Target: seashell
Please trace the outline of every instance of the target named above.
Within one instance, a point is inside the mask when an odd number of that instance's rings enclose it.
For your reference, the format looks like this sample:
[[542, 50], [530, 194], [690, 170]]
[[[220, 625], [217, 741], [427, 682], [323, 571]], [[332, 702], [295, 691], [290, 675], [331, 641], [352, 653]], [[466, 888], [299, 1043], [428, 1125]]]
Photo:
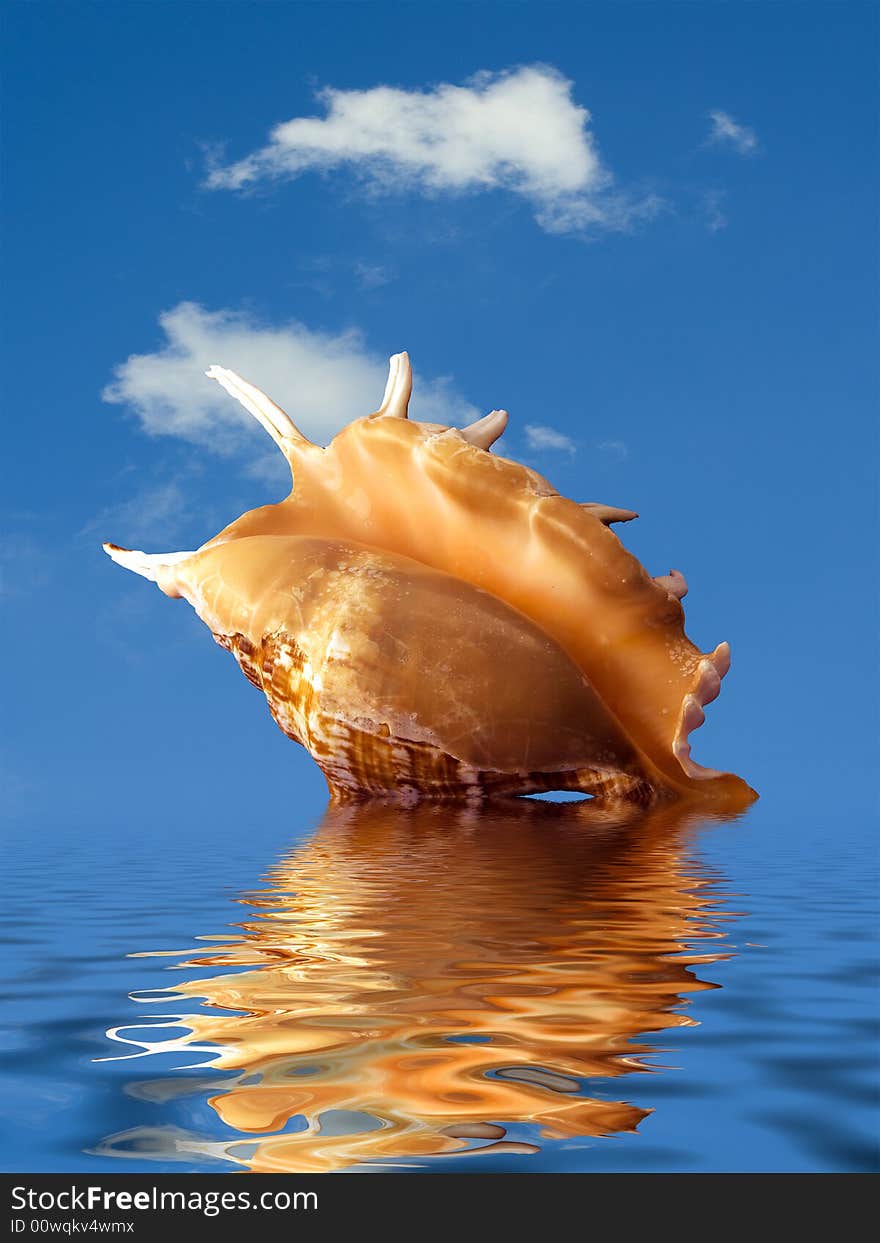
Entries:
[[688, 585], [679, 570], [654, 580], [610, 528], [637, 516], [630, 509], [566, 499], [532, 469], [489, 452], [508, 424], [506, 411], [494, 411], [462, 430], [408, 419], [412, 372], [406, 353], [394, 356], [380, 409], [347, 425], [325, 449], [309, 441], [275, 403], [235, 373], [215, 365], [206, 373], [240, 401], [275, 440], [293, 471], [293, 488], [286, 500], [247, 512], [196, 551], [151, 555], [104, 544], [113, 560], [155, 582], [168, 596], [185, 598], [267, 699], [273, 716], [286, 735], [305, 746], [322, 769], [334, 798], [468, 798], [568, 789], [615, 799], [692, 796], [745, 804], [756, 796], [739, 778], [697, 765], [690, 756], [689, 738], [730, 667], [727, 643], [704, 655], [684, 636], [682, 600]]

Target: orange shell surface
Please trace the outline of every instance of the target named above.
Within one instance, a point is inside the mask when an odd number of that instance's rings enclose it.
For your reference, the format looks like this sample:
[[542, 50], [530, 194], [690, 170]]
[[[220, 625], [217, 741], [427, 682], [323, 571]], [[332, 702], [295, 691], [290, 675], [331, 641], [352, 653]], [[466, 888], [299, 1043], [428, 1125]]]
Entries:
[[283, 730], [308, 748], [338, 796], [463, 797], [567, 788], [613, 796], [684, 795], [744, 805], [755, 796], [738, 777], [702, 768], [691, 760], [688, 734], [703, 722], [702, 708], [716, 696], [730, 661], [726, 643], [704, 655], [684, 634], [682, 605], [674, 593], [680, 576], [654, 580], [608, 526], [628, 512], [568, 501], [531, 469], [488, 452], [507, 419], [501, 411], [461, 431], [407, 419], [410, 372], [406, 355], [394, 357], [384, 408], [345, 427], [324, 450], [305, 439], [271, 401], [232, 372], [211, 371], [269, 430], [290, 462], [294, 488], [283, 502], [249, 511], [194, 553], [148, 556], [105, 546], [113, 558], [154, 580], [168, 595], [185, 597], [266, 697]]

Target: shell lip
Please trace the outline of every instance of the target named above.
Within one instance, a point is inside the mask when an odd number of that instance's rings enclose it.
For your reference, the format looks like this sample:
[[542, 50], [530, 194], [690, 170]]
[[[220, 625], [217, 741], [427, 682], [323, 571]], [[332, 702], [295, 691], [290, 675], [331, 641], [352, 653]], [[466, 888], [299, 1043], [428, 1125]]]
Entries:
[[721, 683], [731, 667], [730, 645], [723, 641], [713, 652], [700, 659], [694, 686], [684, 697], [672, 750], [686, 776], [692, 780], [702, 781], [720, 778], [728, 775], [718, 770], [698, 764], [691, 757], [690, 735], [702, 726], [705, 720], [704, 708], [716, 699], [721, 689]]

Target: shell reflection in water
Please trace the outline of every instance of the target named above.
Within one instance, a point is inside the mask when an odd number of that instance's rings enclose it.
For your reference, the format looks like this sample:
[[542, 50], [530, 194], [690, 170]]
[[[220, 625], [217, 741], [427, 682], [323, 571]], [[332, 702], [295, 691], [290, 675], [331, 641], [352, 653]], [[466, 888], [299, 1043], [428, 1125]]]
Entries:
[[525, 800], [481, 812], [426, 805], [407, 810], [356, 804], [330, 807], [316, 835], [270, 871], [267, 888], [242, 900], [251, 912], [241, 934], [182, 964], [190, 977], [165, 994], [194, 1007], [173, 1021], [186, 1035], [142, 1045], [151, 1052], [180, 1051], [187, 1066], [209, 1063], [211, 1078], [155, 1079], [130, 1085], [129, 1092], [158, 1104], [198, 1091], [232, 1133], [218, 1142], [173, 1128], [142, 1128], [107, 1138], [99, 1151], [186, 1161], [186, 1153], [218, 1156], [257, 1172], [334, 1170], [379, 1161], [399, 1166], [442, 1154], [532, 1152], [549, 1141], [634, 1131], [649, 1111], [623, 1100], [597, 1099], [618, 1094], [606, 1081], [633, 1071], [655, 1071], [643, 1033], [694, 1024], [686, 1014], [688, 993], [714, 987], [696, 971], [726, 955], [717, 881], [688, 855], [692, 819], [677, 805], [623, 815], [591, 803], [557, 805]]

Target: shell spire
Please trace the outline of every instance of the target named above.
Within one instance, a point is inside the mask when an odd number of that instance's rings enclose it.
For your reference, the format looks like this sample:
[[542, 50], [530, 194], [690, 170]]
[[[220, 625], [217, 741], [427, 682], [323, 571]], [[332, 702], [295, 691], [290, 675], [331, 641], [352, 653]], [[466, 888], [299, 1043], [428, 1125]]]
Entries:
[[193, 551], [153, 554], [147, 554], [139, 550], [126, 549], [106, 541], [102, 546], [104, 550], [113, 561], [152, 582], [158, 582], [161, 571], [172, 568], [187, 561], [197, 554]]
[[236, 399], [265, 429], [286, 456], [291, 446], [304, 444], [315, 447], [278, 405], [259, 389], [230, 369], [214, 364], [205, 371], [206, 376], [218, 382], [224, 390]]
[[114, 562], [156, 584], [169, 597], [175, 598], [181, 595], [177, 585], [177, 571], [196, 556], [195, 551], [185, 551], [169, 553], [147, 554], [139, 550], [126, 549], [112, 543], [106, 542], [101, 547]]
[[507, 426], [509, 416], [506, 410], [495, 410], [461, 430], [462, 437], [470, 443], [487, 451], [502, 436]]
[[639, 517], [637, 512], [623, 508], [595, 502], [581, 502], [581, 507], [600, 520], [604, 525], [609, 526], [615, 523], [631, 521]]
[[689, 589], [687, 581], [683, 573], [676, 569], [670, 569], [668, 575], [656, 576], [654, 580], [657, 584], [664, 588], [669, 594], [679, 600], [683, 599], [687, 594]]
[[401, 419], [408, 419], [408, 406], [413, 386], [412, 367], [408, 353], [404, 351], [391, 356], [389, 360], [389, 373], [382, 401], [378, 409], [370, 418], [389, 417]]

